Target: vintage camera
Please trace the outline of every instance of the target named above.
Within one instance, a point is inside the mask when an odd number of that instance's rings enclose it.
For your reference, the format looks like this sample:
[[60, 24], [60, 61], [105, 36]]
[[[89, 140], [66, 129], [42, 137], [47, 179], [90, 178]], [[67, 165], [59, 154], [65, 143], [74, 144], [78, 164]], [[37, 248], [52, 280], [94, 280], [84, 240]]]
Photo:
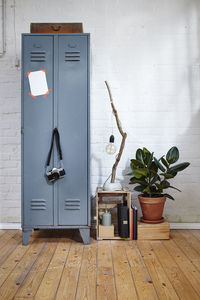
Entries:
[[[59, 179], [63, 178], [65, 176], [65, 172], [62, 159], [62, 152], [60, 142], [60, 136], [57, 128], [54, 128], [53, 132], [52, 133], [52, 137], [51, 144], [46, 164], [46, 174], [47, 178], [50, 182], [54, 182]], [[56, 144], [60, 162], [59, 161], [60, 167], [61, 168], [55, 168], [55, 167], [51, 169], [50, 166], [51, 157], [53, 149], [54, 139], [55, 138], [56, 140]]]
[[65, 173], [65, 172], [64, 168], [54, 168], [51, 170], [46, 172], [46, 175], [47, 177], [50, 182], [53, 182], [64, 177]]

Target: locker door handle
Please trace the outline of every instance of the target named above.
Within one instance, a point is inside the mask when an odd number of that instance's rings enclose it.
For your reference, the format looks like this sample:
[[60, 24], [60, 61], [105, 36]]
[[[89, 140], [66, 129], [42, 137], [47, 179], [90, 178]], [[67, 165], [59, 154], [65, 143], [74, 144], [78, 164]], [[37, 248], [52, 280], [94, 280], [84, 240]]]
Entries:
[[59, 31], [61, 29], [61, 25], [55, 26], [56, 25], [51, 25], [51, 29], [55, 31]]

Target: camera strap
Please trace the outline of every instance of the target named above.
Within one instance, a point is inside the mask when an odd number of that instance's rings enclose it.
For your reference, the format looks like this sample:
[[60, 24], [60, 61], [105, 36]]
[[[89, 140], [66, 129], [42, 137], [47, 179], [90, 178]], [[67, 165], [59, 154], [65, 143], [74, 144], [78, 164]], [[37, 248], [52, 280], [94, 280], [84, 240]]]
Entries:
[[49, 168], [52, 153], [54, 141], [54, 139], [55, 137], [57, 149], [59, 156], [61, 167], [63, 168], [62, 156], [62, 152], [60, 142], [60, 136], [57, 128], [54, 128], [52, 134], [51, 144], [47, 159], [46, 167], [48, 170], [48, 166]]

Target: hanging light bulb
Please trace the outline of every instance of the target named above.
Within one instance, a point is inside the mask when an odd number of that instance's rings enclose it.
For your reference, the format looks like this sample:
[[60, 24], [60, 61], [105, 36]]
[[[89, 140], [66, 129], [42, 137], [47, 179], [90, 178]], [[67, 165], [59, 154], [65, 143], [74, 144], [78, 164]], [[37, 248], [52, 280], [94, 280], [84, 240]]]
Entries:
[[111, 135], [109, 141], [109, 143], [106, 147], [106, 152], [110, 155], [114, 154], [116, 151], [116, 146], [114, 144], [114, 135]]

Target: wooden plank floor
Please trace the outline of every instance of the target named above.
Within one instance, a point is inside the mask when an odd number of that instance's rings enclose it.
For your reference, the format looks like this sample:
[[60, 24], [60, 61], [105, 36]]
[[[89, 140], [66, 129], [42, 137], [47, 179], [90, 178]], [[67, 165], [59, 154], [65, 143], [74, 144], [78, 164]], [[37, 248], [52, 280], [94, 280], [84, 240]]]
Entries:
[[97, 241], [92, 237], [90, 245], [84, 246], [81, 241], [79, 232], [70, 230], [38, 231], [33, 232], [28, 246], [21, 246], [21, 230], [0, 230], [0, 300], [34, 300], [49, 300], [53, 299], [60, 300], [64, 299], [69, 300], [75, 299], [80, 300], [132, 300], [136, 299], [143, 300], [165, 299], [196, 300], [200, 300], [200, 230], [171, 230], [171, 240], [159, 241]]

